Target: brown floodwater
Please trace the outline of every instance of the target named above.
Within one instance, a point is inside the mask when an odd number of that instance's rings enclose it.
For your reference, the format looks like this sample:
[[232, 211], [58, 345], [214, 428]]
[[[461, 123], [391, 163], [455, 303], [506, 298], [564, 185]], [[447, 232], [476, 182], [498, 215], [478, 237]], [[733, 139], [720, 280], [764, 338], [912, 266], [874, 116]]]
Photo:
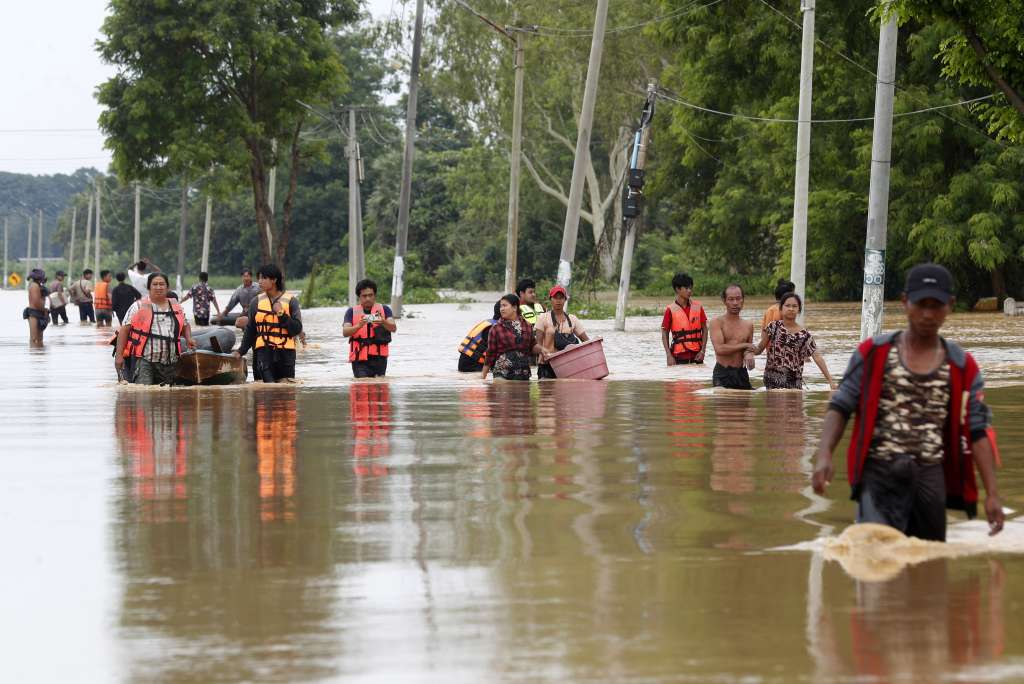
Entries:
[[[827, 386], [809, 365], [807, 393], [715, 393], [709, 389], [710, 368], [664, 367], [656, 317], [629, 319], [627, 333], [613, 333], [611, 321], [587, 322], [590, 332], [604, 337], [612, 374], [606, 381], [494, 382], [454, 373], [458, 340], [492, 308], [489, 304], [411, 306], [398, 328], [387, 381], [352, 382], [340, 331], [341, 309], [304, 311], [310, 346], [299, 353], [298, 385], [184, 389], [117, 387], [105, 334], [79, 324], [47, 329], [44, 349], [28, 349], [23, 291], [0, 293], [0, 356], [6, 369], [0, 516], [3, 563], [0, 679], [4, 681], [301, 681], [918, 682], [1024, 681], [1024, 584], [1024, 523], [1012, 522], [1001, 547], [907, 566], [882, 583], [855, 578], [811, 543], [846, 528], [855, 511], [840, 476], [825, 499], [809, 493], [810, 460], [827, 403]], [[1016, 457], [1024, 443], [1024, 319], [955, 315], [945, 332], [972, 349], [986, 373], [1005, 464], [999, 475], [1005, 506], [1024, 507], [1024, 468]], [[807, 319], [834, 373], [841, 373], [859, 330], [859, 305], [813, 305]], [[950, 528], [985, 545], [983, 525]], [[898, 309], [889, 308], [887, 323], [898, 324]]]

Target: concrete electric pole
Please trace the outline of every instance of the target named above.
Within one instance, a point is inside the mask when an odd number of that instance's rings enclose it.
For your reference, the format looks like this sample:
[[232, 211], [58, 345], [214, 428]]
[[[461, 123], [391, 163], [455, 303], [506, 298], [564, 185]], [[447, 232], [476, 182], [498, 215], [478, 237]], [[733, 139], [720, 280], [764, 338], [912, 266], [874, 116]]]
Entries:
[[208, 196], [206, 200], [206, 207], [202, 251], [201, 262], [201, 266], [200, 270], [208, 273], [209, 269], [208, 262], [210, 242], [212, 230], [212, 197]]
[[891, 151], [898, 27], [898, 18], [894, 15], [882, 24], [880, 31], [870, 181], [868, 215], [864, 259], [864, 280], [862, 304], [861, 340], [881, 333], [884, 299], [885, 253], [887, 240], [887, 223], [891, 161]]
[[98, 179], [95, 187], [96, 197], [96, 218], [94, 240], [94, 249], [95, 253], [94, 260], [94, 279], [99, 279], [101, 248], [100, 244], [102, 212], [101, 209], [101, 200], [100, 183]]
[[609, 0], [598, 0], [582, 108], [579, 120], [573, 168], [557, 276], [558, 283], [569, 290], [572, 276], [572, 265], [575, 255], [583, 190], [585, 178], [585, 166], [588, 161], [594, 109], [596, 101]]
[[[88, 197], [87, 220], [86, 233], [85, 237], [83, 254], [81, 267], [83, 271], [88, 267], [88, 262], [90, 250], [93, 219], [94, 197], [91, 192]], [[69, 274], [69, 277], [73, 277], [76, 275], [80, 278], [82, 273], [78, 272], [77, 274]]]
[[[791, 249], [791, 280], [795, 285], [795, 292], [805, 301], [806, 267], [806, 252], [808, 216], [809, 175], [810, 169], [811, 135], [815, 18], [815, 0], [801, 0], [801, 8], [803, 15], [801, 67], [795, 177], [792, 242]], [[803, 320], [806, 307], [806, 301], [799, 319]]]
[[141, 190], [140, 185], [136, 180], [134, 190], [134, 225], [133, 248], [133, 264], [137, 264], [140, 258], [140, 241], [141, 219]]
[[360, 278], [358, 265], [359, 259], [359, 196], [358, 146], [356, 136], [356, 110], [351, 106], [348, 110], [348, 140], [345, 152], [348, 162], [348, 298], [349, 306], [354, 307], [359, 300], [354, 289]]
[[417, 99], [421, 49], [424, 0], [417, 0], [412, 57], [410, 72], [404, 149], [400, 193], [398, 223], [396, 234], [396, 247], [394, 259], [391, 299], [391, 309], [396, 319], [401, 317], [404, 293], [404, 260], [407, 248], [411, 197], [412, 169], [414, 161], [416, 130]]
[[185, 260], [186, 237], [187, 223], [187, 206], [188, 184], [184, 177], [182, 181], [180, 203], [180, 214], [178, 244], [176, 284], [175, 289], [179, 293], [179, 297], [183, 296], [182, 289]]
[[69, 279], [73, 274], [73, 260], [76, 235], [77, 213], [77, 205], [73, 205], [73, 211], [71, 221], [71, 227], [70, 244], [68, 252], [68, 261], [67, 272]]

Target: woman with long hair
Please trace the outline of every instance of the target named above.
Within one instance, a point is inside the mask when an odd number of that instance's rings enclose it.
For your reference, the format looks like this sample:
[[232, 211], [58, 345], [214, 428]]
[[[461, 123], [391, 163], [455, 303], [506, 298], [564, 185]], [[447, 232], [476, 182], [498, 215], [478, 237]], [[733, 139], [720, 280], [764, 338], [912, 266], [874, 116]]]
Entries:
[[531, 376], [529, 358], [531, 354], [539, 353], [539, 345], [535, 345], [533, 327], [523, 317], [520, 312], [520, 300], [516, 294], [505, 294], [499, 302], [500, 319], [489, 329], [487, 351], [481, 377], [485, 378], [493, 370], [494, 377], [509, 380], [529, 380]]
[[838, 388], [825, 362], [819, 351], [811, 333], [798, 323], [797, 319], [802, 310], [802, 300], [795, 292], [783, 293], [779, 303], [781, 319], [769, 323], [762, 333], [760, 341], [753, 353], [759, 354], [768, 348], [767, 362], [764, 373], [764, 381], [766, 389], [799, 389], [803, 387], [802, 373], [805, 362], [812, 357], [833, 390]]

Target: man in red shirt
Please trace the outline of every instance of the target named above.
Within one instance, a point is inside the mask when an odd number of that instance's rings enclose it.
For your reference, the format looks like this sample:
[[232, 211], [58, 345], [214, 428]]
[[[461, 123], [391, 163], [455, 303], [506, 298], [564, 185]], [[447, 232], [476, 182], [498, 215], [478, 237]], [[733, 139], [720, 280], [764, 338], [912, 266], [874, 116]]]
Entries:
[[693, 288], [693, 279], [687, 273], [678, 273], [673, 277], [672, 284], [675, 294], [675, 301], [666, 308], [661, 327], [663, 347], [665, 349], [667, 365], [672, 366], [679, 364], [703, 364], [708, 337], [707, 316], [700, 302], [692, 298]]

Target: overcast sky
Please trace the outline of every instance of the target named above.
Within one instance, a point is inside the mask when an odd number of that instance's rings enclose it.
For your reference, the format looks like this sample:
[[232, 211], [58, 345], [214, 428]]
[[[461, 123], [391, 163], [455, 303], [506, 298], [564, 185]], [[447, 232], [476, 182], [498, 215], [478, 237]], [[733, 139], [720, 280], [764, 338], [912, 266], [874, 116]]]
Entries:
[[[109, 0], [51, 0], [40, 2], [5, 2], [0, 31], [0, 64], [4, 65], [0, 93], [0, 171], [36, 174], [70, 173], [79, 168], [93, 166], [105, 170], [110, 158], [96, 125], [100, 109], [93, 96], [95, 87], [112, 75], [112, 69], [101, 62], [95, 51], [95, 45]], [[402, 12], [403, 0], [362, 0], [376, 18]], [[411, 4], [405, 11], [413, 11]]]

